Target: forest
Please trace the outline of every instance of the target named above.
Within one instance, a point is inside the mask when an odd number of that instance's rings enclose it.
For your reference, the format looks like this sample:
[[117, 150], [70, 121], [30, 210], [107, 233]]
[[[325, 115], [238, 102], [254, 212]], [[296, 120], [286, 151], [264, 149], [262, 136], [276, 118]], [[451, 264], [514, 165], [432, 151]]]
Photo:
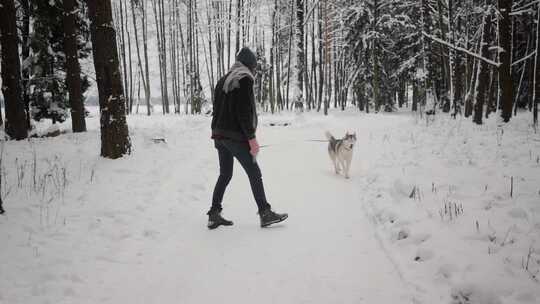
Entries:
[[[85, 131], [85, 101], [89, 87], [97, 85], [104, 133], [128, 135], [119, 124], [106, 125], [109, 115], [122, 125], [125, 116], [139, 111], [139, 105], [145, 106], [147, 115], [161, 113], [200, 114], [210, 109], [215, 82], [228, 71], [238, 50], [243, 46], [251, 46], [258, 56], [255, 94], [260, 110], [271, 113], [296, 109], [327, 113], [329, 108], [357, 107], [360, 112], [391, 112], [404, 106], [421, 113], [469, 116], [477, 125], [490, 115], [498, 115], [505, 123], [519, 113], [531, 112], [531, 120], [537, 125], [538, 101], [538, 38], [539, 0], [485, 0], [480, 1], [450, 0], [395, 1], [387, 0], [315, 0], [272, 1], [242, 0], [167, 0], [59, 1], [6, 0], [2, 2], [2, 78], [6, 136], [20, 140], [28, 136], [34, 120], [49, 119], [54, 123], [72, 117], [73, 132]], [[99, 64], [110, 61], [113, 71], [100, 71]], [[117, 153], [102, 152], [104, 156], [121, 155], [130, 149], [125, 148]], [[95, 25], [102, 16], [109, 27]], [[117, 98], [123, 105], [110, 107]], [[103, 79], [108, 72], [115, 79]], [[161, 111], [154, 108], [153, 103], [161, 106]], [[95, 68], [86, 67], [93, 61]], [[101, 42], [104, 52], [99, 53]]]

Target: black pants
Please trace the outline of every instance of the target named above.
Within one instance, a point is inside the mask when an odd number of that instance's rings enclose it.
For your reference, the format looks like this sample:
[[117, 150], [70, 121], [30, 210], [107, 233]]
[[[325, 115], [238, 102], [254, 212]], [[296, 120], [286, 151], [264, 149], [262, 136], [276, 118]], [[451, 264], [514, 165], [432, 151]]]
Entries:
[[272, 207], [268, 203], [266, 199], [260, 168], [251, 155], [249, 146], [247, 142], [241, 142], [225, 139], [216, 139], [214, 142], [217, 150], [219, 158], [220, 174], [214, 189], [211, 208], [208, 214], [215, 212], [220, 212], [222, 209], [222, 202], [225, 191], [233, 175], [233, 169], [234, 159], [235, 157], [244, 169], [249, 178], [250, 183], [253, 195], [258, 207], [259, 213]]

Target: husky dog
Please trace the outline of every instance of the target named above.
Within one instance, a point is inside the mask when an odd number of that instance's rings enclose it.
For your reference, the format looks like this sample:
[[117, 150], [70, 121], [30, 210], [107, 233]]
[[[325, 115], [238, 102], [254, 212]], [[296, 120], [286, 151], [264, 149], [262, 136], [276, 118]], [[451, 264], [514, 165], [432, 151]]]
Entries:
[[349, 179], [349, 172], [353, 154], [353, 149], [356, 142], [356, 133], [349, 134], [348, 131], [342, 139], [336, 139], [327, 131], [325, 134], [329, 141], [328, 149], [329, 155], [334, 165], [336, 175], [340, 173], [340, 169], [343, 171], [345, 178]]

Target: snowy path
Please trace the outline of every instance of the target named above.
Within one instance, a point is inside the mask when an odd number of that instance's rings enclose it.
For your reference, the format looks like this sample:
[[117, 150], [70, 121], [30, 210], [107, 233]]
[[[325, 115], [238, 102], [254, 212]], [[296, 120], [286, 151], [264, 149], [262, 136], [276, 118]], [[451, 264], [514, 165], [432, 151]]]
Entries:
[[[4, 185], [6, 215], [0, 218], [0, 303], [265, 303], [451, 303], [451, 296], [480, 299], [473, 303], [498, 304], [501, 297], [508, 303], [534, 303], [539, 297], [536, 283], [520, 268], [523, 254], [540, 234], [540, 209], [537, 204], [539, 159], [540, 140], [520, 124], [505, 137], [496, 136], [497, 129], [487, 127], [480, 129], [455, 123], [449, 128], [442, 122], [428, 129], [409, 115], [362, 115], [346, 112], [327, 117], [312, 115], [301, 117], [291, 115], [263, 116], [258, 136], [263, 147], [259, 158], [268, 199], [277, 212], [289, 212], [289, 220], [268, 229], [261, 229], [246, 175], [236, 161], [234, 177], [225, 195], [224, 215], [235, 222], [233, 226], [210, 231], [206, 228], [207, 212], [218, 170], [217, 155], [209, 138], [208, 117], [130, 117], [130, 126], [135, 152], [124, 159], [112, 161], [98, 158], [97, 120], [90, 120], [90, 133], [77, 135], [67, 134], [53, 139], [11, 143], [6, 147], [4, 165], [7, 169]], [[340, 137], [348, 130], [356, 131], [358, 138], [350, 180], [334, 175], [324, 142], [309, 141], [322, 138], [326, 129]], [[448, 199], [465, 205], [465, 214], [453, 220], [439, 219], [438, 212]], [[508, 198], [505, 186], [510, 175], [518, 176], [516, 198]], [[33, 190], [32, 171], [33, 150], [38, 154], [38, 191]], [[61, 196], [54, 178], [61, 180], [64, 169], [70, 182]], [[408, 198], [413, 185], [421, 188], [421, 200]], [[531, 267], [540, 266], [540, 256], [533, 251]], [[151, 138], [166, 136], [167, 144], [154, 144]], [[19, 188], [16, 176], [20, 170], [26, 170]], [[516, 159], [512, 153], [515, 146], [524, 147]], [[45, 177], [50, 179], [43, 191], [39, 190]], [[288, 122], [289, 126], [268, 126]]]
[[[128, 239], [117, 245], [117, 253], [111, 259], [119, 262], [132, 258], [133, 263], [117, 263], [100, 275], [103, 286], [110, 290], [107, 297], [95, 299], [108, 303], [163, 303], [177, 299], [184, 303], [210, 303], [219, 301], [244, 303], [412, 303], [402, 283], [374, 237], [373, 230], [365, 216], [353, 182], [334, 175], [330, 169], [324, 145], [309, 143], [290, 144], [297, 136], [306, 134], [298, 131], [283, 137], [283, 131], [270, 134], [267, 140], [274, 143], [259, 157], [269, 198], [277, 211], [283, 210], [290, 213], [290, 219], [282, 225], [267, 229], [260, 229], [247, 178], [236, 162], [235, 176], [227, 191], [224, 213], [236, 223], [233, 227], [223, 227], [215, 231], [205, 229], [205, 212], [208, 206], [217, 167], [214, 148], [204, 145], [191, 146], [193, 151], [178, 151], [170, 141], [167, 153], [176, 154], [174, 158], [164, 157], [167, 161], [158, 161], [152, 179], [161, 183], [149, 192], [136, 195], [153, 199], [141, 203], [146, 212], [131, 220], [137, 223], [132, 229], [139, 230], [141, 221], [149, 230], [145, 230], [150, 237], [142, 242]], [[314, 147], [321, 151], [314, 162], [303, 162]], [[175, 139], [180, 146], [184, 144], [181, 139]], [[182, 165], [170, 166], [171, 161]], [[138, 181], [145, 184], [153, 181]]]

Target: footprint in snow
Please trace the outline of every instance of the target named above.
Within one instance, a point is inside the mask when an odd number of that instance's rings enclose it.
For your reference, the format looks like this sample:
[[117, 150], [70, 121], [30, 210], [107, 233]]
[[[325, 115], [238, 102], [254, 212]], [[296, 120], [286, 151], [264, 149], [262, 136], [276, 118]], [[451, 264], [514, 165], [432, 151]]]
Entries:
[[455, 273], [458, 271], [458, 267], [456, 265], [452, 264], [445, 264], [440, 266], [436, 274], [438, 277], [446, 280], [450, 280], [454, 274]]
[[397, 234], [397, 240], [403, 240], [408, 238], [410, 234], [410, 233], [409, 229], [404, 228], [400, 230], [399, 231]]
[[508, 215], [513, 218], [520, 219], [527, 219], [528, 217], [527, 211], [522, 208], [518, 207], [516, 207], [509, 210]]
[[148, 229], [143, 231], [143, 236], [146, 238], [154, 239], [154, 240], [158, 237], [156, 236], [160, 233], [158, 231], [150, 230]]
[[432, 259], [434, 256], [434, 252], [428, 249], [420, 248], [417, 251], [416, 255], [415, 253], [414, 261], [419, 262], [423, 262]]

